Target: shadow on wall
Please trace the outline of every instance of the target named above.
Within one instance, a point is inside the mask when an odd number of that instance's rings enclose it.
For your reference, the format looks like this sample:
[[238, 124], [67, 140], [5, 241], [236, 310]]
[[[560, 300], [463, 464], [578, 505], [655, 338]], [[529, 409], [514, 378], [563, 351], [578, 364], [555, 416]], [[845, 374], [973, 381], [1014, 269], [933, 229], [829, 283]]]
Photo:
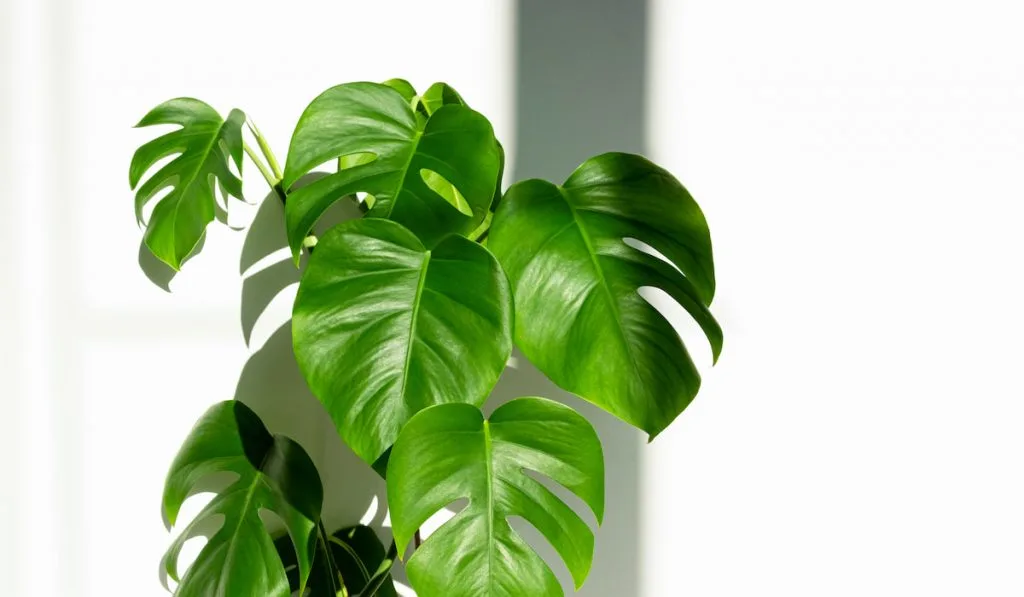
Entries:
[[[308, 388], [294, 358], [289, 309], [282, 313], [268, 312], [274, 299], [299, 282], [302, 270], [295, 267], [287, 251], [283, 205], [273, 194], [262, 203], [247, 233], [240, 259], [240, 274], [246, 275], [242, 287], [240, 323], [246, 343], [251, 346], [253, 331], [262, 318], [272, 319], [271, 325], [282, 322], [259, 349], [255, 351], [244, 366], [236, 388], [235, 399], [247, 404], [262, 417], [272, 431], [292, 437], [304, 447], [317, 465], [325, 489], [324, 522], [329, 530], [364, 522], [379, 528], [384, 520], [385, 486], [383, 480], [359, 459], [340, 439], [327, 412]], [[330, 210], [317, 228], [321, 231], [341, 221], [362, 215], [352, 203], [343, 201]], [[299, 182], [307, 184], [319, 176], [313, 175]], [[270, 263], [258, 269], [269, 258]]]

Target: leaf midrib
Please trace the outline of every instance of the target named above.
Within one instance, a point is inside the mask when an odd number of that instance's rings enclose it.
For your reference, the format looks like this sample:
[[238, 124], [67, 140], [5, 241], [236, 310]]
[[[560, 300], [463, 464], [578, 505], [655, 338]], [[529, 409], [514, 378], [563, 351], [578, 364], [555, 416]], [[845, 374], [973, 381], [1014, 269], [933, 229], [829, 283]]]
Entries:
[[406, 352], [405, 359], [402, 371], [402, 383], [400, 395], [404, 404], [408, 405], [406, 392], [409, 376], [409, 370], [411, 362], [422, 296], [432, 252], [428, 249], [424, 255], [413, 304], [413, 308], [410, 320], [410, 327], [406, 345]]
[[618, 303], [613, 294], [588, 233], [582, 221], [579, 217], [578, 212], [569, 197], [565, 188], [561, 186], [557, 186], [560, 195], [570, 210], [574, 222], [579, 232], [598, 278], [598, 282], [605, 294], [615, 320], [618, 336], [635, 372], [640, 371], [630, 343], [626, 335]]
[[[187, 192], [196, 181], [201, 171], [205, 170], [205, 166], [210, 156], [211, 151], [216, 145], [220, 139], [222, 132], [228, 121], [223, 119], [213, 133], [208, 143], [201, 154], [202, 158], [192, 172], [186, 184], [177, 186], [180, 191], [174, 205], [173, 217], [171, 219], [171, 236], [175, 241], [175, 249], [177, 249], [177, 240], [176, 227], [178, 219], [178, 214]], [[184, 153], [177, 159], [181, 159], [185, 155]], [[175, 258], [177, 261], [177, 254]]]
[[398, 184], [395, 190], [391, 201], [386, 210], [385, 218], [390, 219], [399, 197], [403, 190], [409, 174], [409, 169], [418, 151], [418, 147], [426, 129], [426, 123], [424, 122], [423, 129], [417, 129], [412, 140], [411, 150], [405, 164], [401, 169], [396, 171], [401, 172]]
[[[259, 485], [261, 481], [261, 473], [257, 472], [253, 475], [253, 481], [246, 493], [241, 510], [241, 514], [236, 525], [229, 538], [224, 568], [225, 571], [230, 569], [229, 565], [233, 560], [237, 543], [237, 539], [246, 518], [246, 514], [249, 510], [255, 494], [256, 489]], [[221, 575], [218, 581], [218, 593], [220, 593], [221, 585], [226, 579], [226, 575]], [[266, 457], [264, 457], [264, 462], [266, 461]]]
[[485, 463], [487, 479], [487, 533], [488, 539], [487, 543], [488, 595], [491, 594], [493, 576], [494, 538], [494, 520], [495, 516], [494, 499], [494, 491], [493, 452], [492, 441], [489, 421], [485, 419], [483, 425], [485, 456]]

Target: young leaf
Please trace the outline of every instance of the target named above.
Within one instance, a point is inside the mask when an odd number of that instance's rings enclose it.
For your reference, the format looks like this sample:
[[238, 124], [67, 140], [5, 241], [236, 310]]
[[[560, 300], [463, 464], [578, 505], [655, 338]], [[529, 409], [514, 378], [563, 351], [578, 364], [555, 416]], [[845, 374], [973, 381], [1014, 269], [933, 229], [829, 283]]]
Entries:
[[[303, 239], [323, 212], [339, 198], [358, 192], [370, 193], [375, 199], [367, 216], [392, 219], [412, 230], [428, 248], [450, 233], [468, 234], [482, 221], [492, 200], [498, 177], [499, 154], [491, 125], [482, 115], [462, 105], [449, 105], [439, 109], [426, 120], [419, 122], [410, 104], [399, 91], [387, 85], [371, 83], [352, 83], [335, 87], [323, 93], [306, 108], [297, 125], [291, 141], [283, 182], [287, 189], [301, 176], [327, 161], [353, 154], [372, 154], [376, 159], [334, 173], [289, 194], [286, 210], [286, 223], [289, 242], [296, 259]], [[433, 178], [445, 180], [457, 189], [465, 204], [460, 207], [432, 189], [428, 181]]]
[[[703, 213], [684, 187], [670, 173], [639, 156], [612, 152], [585, 161], [561, 187], [538, 179], [521, 182], [509, 188], [493, 219], [487, 246], [505, 267], [513, 287], [516, 310], [515, 341], [526, 357], [559, 386], [592, 402], [655, 437], [694, 399], [700, 384], [699, 375], [687, 351], [669, 322], [637, 292], [640, 287], [656, 287], [666, 292], [694, 318], [709, 339], [716, 360], [722, 347], [722, 331], [708, 310], [715, 287], [710, 235]], [[640, 240], [665, 256], [672, 264], [627, 245], [624, 239]]]
[[405, 100], [411, 104], [416, 97], [416, 90], [406, 79], [394, 78], [383, 82], [382, 85], [390, 87], [396, 90]]
[[362, 459], [371, 464], [393, 444], [402, 426], [415, 413], [428, 406], [451, 401], [481, 405], [504, 368], [511, 351], [512, 309], [508, 281], [494, 257], [484, 248], [461, 236], [448, 236], [429, 251], [410, 231], [393, 221], [371, 218], [347, 221], [335, 227], [319, 240], [299, 287], [293, 311], [293, 341], [296, 358], [311, 390], [325, 405], [343, 439]]
[[299, 572], [300, 587], [304, 587], [310, 572], [315, 531], [322, 505], [323, 491], [315, 466], [299, 445], [286, 437], [271, 435], [255, 413], [239, 401], [226, 401], [213, 406], [200, 419], [175, 458], [165, 484], [163, 505], [167, 520], [173, 525], [183, 502], [203, 479], [214, 473], [232, 473], [238, 477], [214, 498], [172, 543], [164, 558], [164, 567], [171, 579], [178, 580], [177, 560], [183, 544], [218, 517], [223, 517], [223, 525], [210, 539], [179, 583], [176, 597], [250, 597], [254, 595], [290, 597], [287, 576], [272, 539], [259, 516], [261, 510], [270, 510], [280, 517], [292, 540]]
[[428, 408], [412, 418], [402, 432], [392, 452], [387, 477], [389, 505], [398, 552], [402, 554], [417, 529], [432, 515], [459, 498], [469, 498], [468, 505], [417, 548], [406, 566], [409, 578], [420, 597], [476, 597], [482, 595], [528, 595], [532, 597], [559, 597], [564, 594], [559, 583], [545, 563], [510, 526], [507, 518], [518, 515], [531, 524], [550, 542], [568, 567], [577, 588], [583, 584], [592, 563], [594, 536], [587, 524], [567, 504], [525, 471], [533, 471], [554, 480], [582, 499], [601, 521], [604, 505], [604, 472], [601, 443], [587, 420], [569, 407], [541, 398], [518, 398], [498, 408], [487, 421], [476, 407], [464, 404], [448, 404]]
[[[173, 189], [155, 205], [146, 228], [144, 242], [154, 255], [176, 270], [197, 246], [208, 224], [214, 219], [216, 207], [214, 179], [232, 196], [242, 199], [242, 182], [229, 170], [228, 159], [233, 160], [241, 172], [243, 148], [241, 128], [246, 117], [240, 110], [232, 110], [226, 121], [209, 105], [193, 98], [178, 98], [161, 104], [146, 115], [137, 126], [142, 127], [163, 124], [173, 124], [182, 127], [142, 145], [133, 156], [128, 180], [132, 189], [138, 188], [135, 200], [136, 218], [142, 224], [144, 207], [159, 191], [169, 186]], [[179, 155], [138, 186], [144, 174], [161, 159], [174, 154]]]
[[447, 105], [467, 105], [462, 97], [454, 88], [443, 82], [438, 82], [430, 86], [421, 97], [420, 104], [428, 116], [431, 115], [441, 107]]

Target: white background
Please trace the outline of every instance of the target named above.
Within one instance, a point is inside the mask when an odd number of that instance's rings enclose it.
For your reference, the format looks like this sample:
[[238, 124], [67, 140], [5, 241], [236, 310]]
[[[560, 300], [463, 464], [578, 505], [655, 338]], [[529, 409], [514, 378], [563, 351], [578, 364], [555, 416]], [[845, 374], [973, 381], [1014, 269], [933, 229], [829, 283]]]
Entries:
[[[725, 351], [700, 396], [674, 426], [642, 451], [639, 596], [696, 596], [1024, 595], [1024, 433], [1022, 284], [1024, 163], [1024, 7], [1018, 2], [653, 0], [649, 7], [647, 152], [678, 175], [706, 209], [715, 245], [720, 287], [714, 308], [726, 331]], [[162, 595], [155, 569], [168, 540], [158, 512], [165, 467], [195, 418], [212, 402], [233, 396], [241, 368], [287, 314], [287, 290], [245, 343], [239, 321], [241, 234], [215, 226], [203, 253], [163, 293], [141, 275], [126, 172], [130, 154], [150, 133], [129, 128], [151, 105], [181, 94], [195, 95], [223, 110], [241, 106], [258, 122], [282, 157], [294, 122], [309, 99], [339, 81], [405, 76], [418, 85], [447, 79], [493, 121], [511, 156], [515, 145], [515, 46], [514, 1], [438, 0], [429, 11], [419, 2], [175, 2], [3, 0], [0, 11], [2, 70], [0, 236], [0, 384], [3, 458], [0, 593], [7, 595]], [[263, 181], [246, 172], [250, 197], [259, 199]], [[598, 536], [612, 562], [617, 537]], [[315, 441], [306, 447], [321, 459], [331, 448]], [[695, 357], [707, 364], [707, 351], [696, 341]], [[603, 596], [600, 586], [586, 586], [585, 595]]]

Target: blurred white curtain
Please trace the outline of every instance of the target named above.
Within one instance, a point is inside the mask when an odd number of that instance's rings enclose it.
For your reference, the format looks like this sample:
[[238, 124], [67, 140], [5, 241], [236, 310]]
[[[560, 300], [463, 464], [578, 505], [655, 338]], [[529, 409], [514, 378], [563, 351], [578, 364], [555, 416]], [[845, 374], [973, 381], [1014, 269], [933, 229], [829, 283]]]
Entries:
[[[123, 0], [5, 0], [0, 6], [3, 85], [0, 237], [3, 290], [0, 294], [3, 474], [0, 593], [17, 597], [72, 595], [87, 597], [165, 594], [157, 581], [158, 562], [170, 539], [160, 520], [160, 494], [167, 465], [198, 415], [213, 402], [233, 397], [243, 363], [288, 316], [289, 289], [272, 302], [270, 311], [257, 322], [249, 348], [241, 335], [239, 254], [244, 234], [212, 225], [203, 252], [171, 283], [171, 295], [157, 288], [139, 271], [138, 250], [141, 234], [134, 222], [126, 169], [133, 150], [155, 133], [130, 128], [151, 106], [183, 94], [203, 99], [220, 110], [242, 107], [260, 126], [282, 158], [293, 126], [305, 105], [323, 90], [340, 82], [404, 77], [422, 88], [436, 80], [451, 81], [473, 105], [489, 116], [507, 147], [513, 144], [512, 67], [513, 5], [511, 1], [437, 0], [427, 8], [420, 2], [219, 2], [184, 0], [172, 3]], [[244, 178], [250, 199], [263, 199], [266, 185], [252, 167]]]

